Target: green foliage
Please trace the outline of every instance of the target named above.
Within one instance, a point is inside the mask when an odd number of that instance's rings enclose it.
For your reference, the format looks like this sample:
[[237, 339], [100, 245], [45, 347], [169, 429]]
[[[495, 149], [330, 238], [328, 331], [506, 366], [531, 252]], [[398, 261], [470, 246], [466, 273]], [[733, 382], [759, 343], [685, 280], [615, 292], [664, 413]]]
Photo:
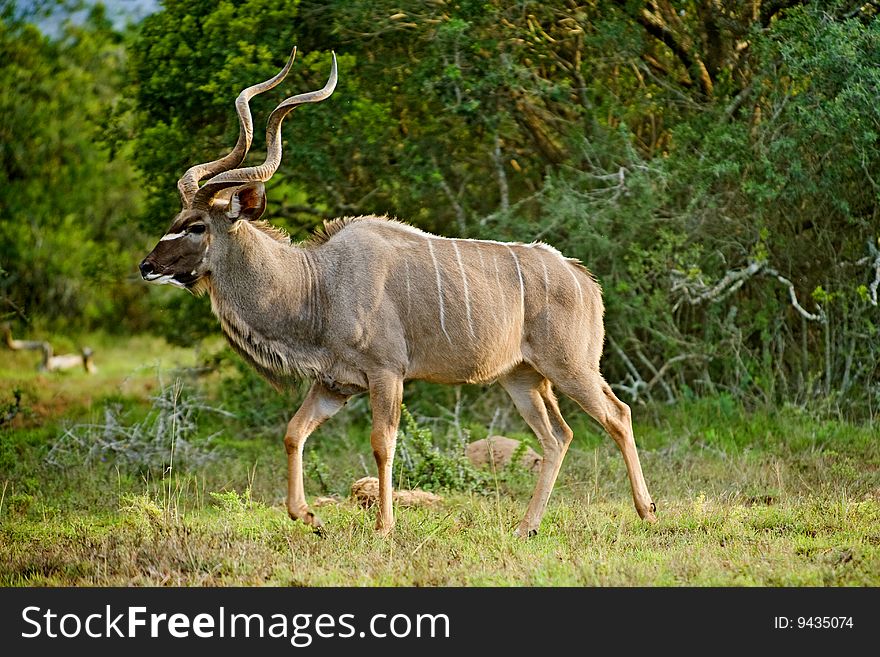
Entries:
[[20, 413], [26, 413], [30, 410], [26, 407], [22, 407], [22, 392], [21, 388], [16, 386], [12, 391], [12, 400], [0, 399], [0, 428], [7, 424], [12, 422]]
[[427, 490], [483, 492], [487, 491], [488, 479], [486, 474], [472, 466], [464, 453], [464, 445], [457, 445], [445, 451], [441, 450], [434, 442], [432, 431], [419, 425], [405, 405], [402, 409], [403, 424], [398, 440], [393, 472], [395, 486], [403, 488], [419, 488]]
[[283, 428], [297, 407], [289, 393], [280, 393], [229, 348], [226, 346], [206, 359], [206, 366], [217, 369], [222, 373], [217, 393], [218, 400], [224, 409], [235, 415], [242, 425], [252, 433], [258, 432], [262, 429], [272, 433], [276, 440], [283, 432]]
[[250, 510], [255, 504], [251, 498], [251, 488], [246, 488], [244, 492], [240, 494], [234, 489], [220, 492], [214, 491], [210, 492], [210, 496], [215, 506], [227, 512], [238, 512]]
[[104, 135], [113, 106], [117, 102], [124, 74], [125, 50], [120, 36], [112, 31], [100, 8], [94, 8], [83, 26], [68, 25], [58, 40], [48, 39], [33, 26], [5, 12], [0, 29], [0, 202], [4, 216], [0, 226], [0, 313], [30, 321], [37, 318], [56, 326], [98, 327], [143, 326], [135, 309], [139, 295], [129, 280], [135, 272], [132, 250], [143, 246], [132, 239], [131, 223], [141, 210], [135, 172], [123, 153], [113, 153]]
[[105, 404], [103, 421], [89, 424], [77, 424], [67, 429], [53, 444], [46, 457], [47, 464], [61, 468], [68, 467], [74, 463], [92, 464], [99, 463], [110, 463], [123, 470], [155, 474], [170, 473], [174, 468], [203, 466], [215, 458], [211, 445], [214, 436], [204, 436], [199, 434], [199, 416], [207, 411], [230, 416], [228, 412], [212, 408], [178, 380], [164, 387], [151, 400], [151, 408], [146, 417], [139, 419], [128, 417], [122, 406], [110, 403]]
[[[327, 528], [328, 540], [319, 540], [303, 523], [291, 523], [282, 501], [286, 491], [286, 460], [277, 421], [274, 436], [253, 431], [225, 444], [210, 460], [160, 471], [121, 467], [117, 460], [73, 458], [62, 469], [46, 463], [46, 454], [76, 413], [102, 418], [104, 409], [121, 406], [129, 427], [158, 405], [155, 369], [131, 367], [131, 353], [149, 353], [158, 363], [182, 359], [186, 354], [154, 340], [137, 345], [115, 338], [115, 346], [105, 345], [106, 364], [94, 377], [33, 376], [40, 386], [19, 384], [24, 375], [7, 365], [10, 352], [0, 351], [0, 392], [22, 385], [22, 405], [33, 409], [0, 426], [0, 584], [9, 586], [254, 585], [439, 585], [792, 586], [877, 586], [880, 562], [877, 529], [880, 518], [880, 449], [875, 425], [817, 418], [813, 410], [793, 406], [750, 412], [730, 393], [669, 406], [661, 404], [634, 408], [635, 433], [645, 474], [659, 508], [657, 525], [644, 525], [635, 514], [620, 452], [606, 434], [588, 440], [585, 415], [567, 414], [575, 434], [538, 536], [523, 542], [512, 535], [535, 485], [499, 472], [500, 486], [488, 481], [489, 495], [444, 489], [443, 502], [433, 508], [397, 508], [393, 544], [374, 535], [375, 512], [346, 499], [317, 509]], [[347, 493], [361, 454], [371, 466], [368, 411], [362, 397], [315, 432], [305, 456], [307, 498], [312, 501], [322, 485], [313, 475], [318, 470], [332, 492]], [[405, 420], [399, 446], [417, 433], [427, 453], [437, 441], [445, 458], [457, 458], [460, 443], [438, 430], [448, 418], [426, 420], [420, 412], [418, 422]], [[212, 375], [184, 387], [176, 408], [198, 404], [226, 408], [220, 381]], [[217, 431], [212, 412], [199, 412], [195, 426], [187, 435], [192, 444], [206, 445]], [[474, 418], [496, 402], [463, 395], [464, 417]], [[220, 415], [226, 437], [250, 425]], [[499, 416], [494, 429], [510, 434], [511, 422]], [[420, 403], [437, 415], [429, 394], [419, 394]], [[350, 414], [357, 418], [355, 426], [337, 424]], [[358, 441], [346, 443], [349, 434], [359, 434]], [[0, 403], [15, 403], [9, 392]], [[248, 403], [262, 402], [255, 392]]]
[[[45, 37], [6, 1], [0, 28], [0, 202], [6, 219], [0, 225], [0, 313], [39, 325], [148, 329], [187, 346], [218, 332], [207, 302], [169, 288], [142, 293], [134, 266], [151, 242], [130, 230], [136, 220], [155, 240], [179, 208], [175, 180], [191, 165], [229, 151], [239, 130], [232, 102], [243, 87], [275, 74], [294, 44], [300, 52], [285, 84], [251, 101], [257, 127], [281, 99], [324, 84], [332, 50], [339, 55], [340, 84], [327, 102], [299, 109], [285, 124], [283, 164], [269, 185], [269, 217], [298, 239], [325, 217], [363, 213], [389, 214], [443, 234], [494, 239], [543, 240], [585, 263], [604, 285], [608, 342], [604, 372], [627, 401], [676, 400], [726, 393], [749, 404], [790, 403], [867, 416], [880, 404], [880, 324], [873, 296], [880, 172], [880, 111], [875, 100], [880, 82], [880, 19], [870, 3], [726, 2], [721, 13], [704, 3], [518, 2], [490, 1], [446, 3], [332, 0], [170, 0], [128, 34], [115, 33], [99, 8], [81, 26], [68, 25], [57, 39]], [[704, 292], [754, 262], [765, 269], [712, 298], [683, 290]], [[266, 144], [257, 128], [248, 164], [261, 162]]]

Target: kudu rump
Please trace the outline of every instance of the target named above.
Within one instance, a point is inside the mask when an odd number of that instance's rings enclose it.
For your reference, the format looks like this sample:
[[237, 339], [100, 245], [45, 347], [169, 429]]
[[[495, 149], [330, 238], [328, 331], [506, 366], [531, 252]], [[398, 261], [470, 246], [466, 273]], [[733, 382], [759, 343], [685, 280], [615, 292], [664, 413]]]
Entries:
[[516, 533], [525, 536], [536, 533], [573, 433], [560, 414], [553, 386], [574, 400], [609, 432], [623, 454], [637, 511], [642, 518], [653, 522], [655, 508], [644, 480], [634, 440], [629, 406], [618, 400], [598, 370], [604, 338], [602, 297], [599, 285], [582, 265], [543, 243], [524, 244], [438, 237], [401, 222], [370, 216], [333, 220], [308, 241], [293, 246], [286, 234], [259, 220], [266, 206], [264, 184], [278, 168], [282, 153], [281, 126], [284, 117], [299, 104], [322, 101], [333, 93], [338, 78], [335, 54], [330, 77], [323, 89], [290, 97], [277, 106], [267, 121], [267, 158], [261, 166], [238, 168], [249, 150], [253, 129], [248, 99], [280, 84], [292, 65], [295, 51], [276, 77], [243, 90], [236, 101], [241, 133], [233, 151], [219, 160], [191, 167], [178, 182], [183, 208], [152, 252], [139, 265], [144, 280], [172, 284], [210, 297], [213, 310], [231, 346], [279, 390], [304, 376], [314, 381], [303, 403], [288, 424], [285, 439], [289, 472], [287, 507], [289, 515], [320, 530], [321, 522], [309, 509], [303, 488], [302, 455], [306, 438], [357, 393], [368, 392], [372, 414], [371, 446], [377, 463], [380, 493], [376, 530], [385, 535], [393, 528], [392, 467], [405, 380], [417, 379], [450, 384], [499, 381], [542, 444], [543, 456], [535, 491]]

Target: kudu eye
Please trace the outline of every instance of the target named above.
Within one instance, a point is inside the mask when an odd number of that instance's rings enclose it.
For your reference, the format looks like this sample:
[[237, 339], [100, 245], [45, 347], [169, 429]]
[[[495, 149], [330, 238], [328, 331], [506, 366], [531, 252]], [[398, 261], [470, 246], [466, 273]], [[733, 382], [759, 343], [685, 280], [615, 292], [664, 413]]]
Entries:
[[193, 224], [186, 230], [192, 234], [203, 234], [206, 230], [206, 224]]

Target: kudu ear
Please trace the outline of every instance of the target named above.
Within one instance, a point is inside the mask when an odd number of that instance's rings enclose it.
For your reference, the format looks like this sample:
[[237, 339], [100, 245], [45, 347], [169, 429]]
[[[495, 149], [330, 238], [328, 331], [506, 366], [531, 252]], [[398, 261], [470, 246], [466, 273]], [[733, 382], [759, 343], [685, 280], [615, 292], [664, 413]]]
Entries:
[[227, 209], [227, 216], [232, 220], [240, 220], [254, 221], [260, 218], [264, 211], [266, 206], [266, 197], [264, 184], [261, 182], [255, 182], [238, 187], [233, 193], [230, 199]]

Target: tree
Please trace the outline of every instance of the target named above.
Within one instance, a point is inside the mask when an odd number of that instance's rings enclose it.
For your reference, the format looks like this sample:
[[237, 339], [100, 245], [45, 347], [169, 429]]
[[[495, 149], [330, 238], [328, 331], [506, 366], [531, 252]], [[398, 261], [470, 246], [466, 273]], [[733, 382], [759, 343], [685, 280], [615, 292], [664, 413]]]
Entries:
[[[285, 128], [285, 158], [268, 191], [274, 217], [298, 237], [325, 216], [383, 212], [447, 235], [525, 240], [544, 239], [588, 264], [604, 284], [607, 307], [609, 377], [634, 396], [732, 393], [753, 400], [803, 400], [835, 392], [864, 401], [877, 393], [877, 250], [878, 166], [876, 97], [880, 56], [875, 3], [824, 3], [725, 0], [596, 2], [400, 1], [235, 0], [217, 3], [168, 1], [163, 11], [147, 19], [132, 50], [132, 93], [137, 101], [136, 155], [151, 191], [147, 224], [161, 231], [177, 207], [175, 180], [189, 165], [229, 151], [238, 129], [231, 103], [241, 88], [274, 74], [294, 43], [303, 55], [285, 85], [252, 102], [257, 126], [284, 96], [323, 86], [331, 49], [340, 54], [340, 83], [333, 97], [319, 107], [299, 109]], [[262, 159], [262, 137], [258, 133], [251, 157]]]
[[0, 224], [0, 302], [7, 317], [16, 316], [25, 321], [41, 318], [51, 324], [86, 327], [118, 325], [128, 314], [137, 294], [127, 279], [135, 273], [132, 249], [143, 245], [132, 243], [130, 228], [140, 209], [134, 173], [123, 153], [112, 153], [103, 135], [123, 78], [125, 56], [122, 38], [112, 30], [100, 7], [94, 9], [82, 26], [67, 25], [58, 39], [51, 39], [15, 13], [15, 4], [3, 3], [0, 27], [0, 133], [0, 202], [5, 218]]

